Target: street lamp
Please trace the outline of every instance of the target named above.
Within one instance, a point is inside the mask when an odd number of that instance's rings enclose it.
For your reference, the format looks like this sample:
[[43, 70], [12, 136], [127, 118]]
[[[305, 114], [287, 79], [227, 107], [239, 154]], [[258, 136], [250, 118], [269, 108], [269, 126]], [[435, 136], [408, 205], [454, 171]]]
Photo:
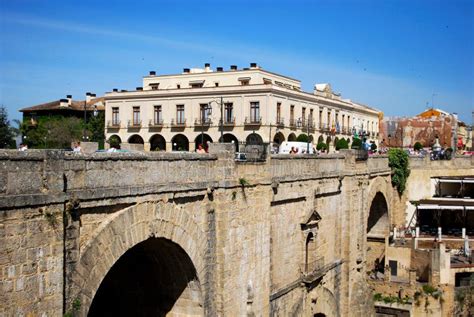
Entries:
[[204, 107], [202, 108], [201, 119], [201, 144], [205, 149], [204, 144], [203, 135], [204, 129], [204, 125], [208, 119], [208, 116], [212, 114], [212, 108], [209, 103]]
[[208, 103], [208, 105], [212, 110], [212, 105], [211, 107], [212, 102], [214, 102], [218, 105], [220, 105], [220, 111], [221, 117], [220, 121], [219, 126], [221, 132], [221, 136], [219, 140], [219, 143], [223, 143], [223, 106], [224, 105], [223, 101], [223, 97], [221, 95], [220, 100], [220, 102], [213, 100]]

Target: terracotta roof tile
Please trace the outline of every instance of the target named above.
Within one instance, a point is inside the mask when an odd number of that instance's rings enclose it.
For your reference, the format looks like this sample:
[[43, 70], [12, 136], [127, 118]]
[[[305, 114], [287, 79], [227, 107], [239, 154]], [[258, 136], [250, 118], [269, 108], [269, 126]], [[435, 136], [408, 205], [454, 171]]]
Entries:
[[[30, 107], [23, 108], [18, 111], [23, 112], [34, 112], [38, 111], [59, 110], [67, 110], [80, 111], [84, 111], [84, 100], [78, 101], [72, 100], [71, 105], [66, 108], [60, 108], [60, 100], [53, 101], [37, 105]], [[97, 110], [101, 111], [105, 109], [104, 104], [104, 97], [97, 97], [99, 98], [94, 98], [89, 101], [86, 105], [86, 110], [90, 111], [94, 110], [94, 105], [98, 104], [97, 105]]]

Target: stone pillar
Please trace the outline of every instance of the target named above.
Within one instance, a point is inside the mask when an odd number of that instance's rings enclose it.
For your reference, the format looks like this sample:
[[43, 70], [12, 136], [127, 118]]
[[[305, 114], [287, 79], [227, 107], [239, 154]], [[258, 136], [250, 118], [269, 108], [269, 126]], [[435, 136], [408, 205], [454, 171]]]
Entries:
[[462, 228], [462, 238], [465, 239], [466, 235], [466, 228]]
[[418, 238], [419, 238], [420, 229], [421, 228], [417, 227], [415, 229], [415, 237]]
[[442, 228], [440, 227], [438, 227], [438, 241], [442, 241]]
[[145, 142], [144, 145], [144, 151], [150, 151], [151, 145], [149, 142]]
[[393, 238], [396, 239], [397, 239], [398, 235], [398, 230], [395, 226], [394, 228], [393, 231]]

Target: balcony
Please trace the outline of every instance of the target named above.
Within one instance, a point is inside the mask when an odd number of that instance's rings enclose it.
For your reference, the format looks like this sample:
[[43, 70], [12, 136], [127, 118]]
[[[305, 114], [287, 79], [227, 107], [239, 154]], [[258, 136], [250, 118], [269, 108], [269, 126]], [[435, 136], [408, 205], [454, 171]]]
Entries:
[[324, 276], [327, 272], [343, 263], [341, 259], [327, 264], [325, 264], [324, 257], [317, 257], [316, 259], [307, 262], [300, 265], [301, 279], [302, 283], [310, 284]]
[[[224, 118], [224, 121], [222, 125], [225, 126], [232, 127], [230, 126], [235, 126], [235, 117], [230, 117], [232, 118]], [[223, 122], [221, 121], [223, 120], [219, 120], [219, 123]]]
[[279, 128], [284, 128], [284, 118], [280, 117], [277, 117], [276, 122], [276, 126]]
[[289, 123], [290, 128], [294, 128], [292, 129], [296, 128], [296, 121], [295, 119], [291, 119], [290, 118]]
[[186, 119], [181, 119], [177, 120], [173, 119], [171, 121], [171, 127], [178, 128], [182, 128], [186, 127]]
[[142, 124], [141, 120], [128, 120], [128, 122], [127, 127], [130, 128], [140, 128], [141, 126], [141, 122]]
[[249, 126], [257, 126], [261, 125], [262, 118], [260, 117], [246, 117], [244, 123], [244, 125]]
[[324, 123], [320, 123], [319, 128], [321, 132], [324, 132], [329, 133], [330, 131], [330, 127], [329, 125]]
[[150, 119], [149, 122], [148, 127], [153, 128], [159, 128], [163, 127], [164, 124], [163, 119], [159, 118], [154, 120], [152, 119]]
[[121, 123], [120, 120], [108, 120], [107, 123], [107, 128], [112, 128], [110, 129], [116, 128], [120, 128]]
[[205, 118], [195, 119], [194, 125], [197, 126], [207, 126], [207, 127], [211, 125], [212, 123], [212, 121], [210, 117]]

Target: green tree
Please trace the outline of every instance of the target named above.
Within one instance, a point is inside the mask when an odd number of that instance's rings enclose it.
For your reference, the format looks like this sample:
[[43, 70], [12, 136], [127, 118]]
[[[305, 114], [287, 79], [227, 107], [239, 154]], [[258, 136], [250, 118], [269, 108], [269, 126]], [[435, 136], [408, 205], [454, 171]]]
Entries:
[[324, 151], [328, 149], [326, 148], [328, 148], [326, 143], [322, 142], [321, 142], [317, 144], [317, 150], [320, 151]]
[[297, 139], [296, 140], [296, 141], [301, 142], [309, 142], [309, 138], [307, 134], [301, 133], [303, 134], [298, 135]]
[[361, 139], [357, 138], [354, 138], [351, 146], [352, 149], [361, 149], [362, 145], [362, 143]]
[[82, 120], [74, 117], [51, 116], [49, 117], [40, 117], [38, 120], [36, 125], [32, 127], [24, 127], [26, 123], [23, 124], [22, 130], [26, 130], [23, 132], [25, 144], [26, 142], [30, 148], [48, 148], [52, 149], [57, 148], [69, 148], [72, 141], [79, 140], [81, 139], [84, 125]]
[[402, 149], [397, 148], [393, 148], [388, 151], [389, 161], [389, 166], [392, 170], [392, 176], [391, 178], [392, 182], [392, 186], [396, 187], [399, 194], [403, 193], [406, 187], [406, 182], [410, 174], [409, 165], [409, 157], [407, 153]]
[[423, 149], [423, 147], [421, 143], [420, 142], [416, 142], [414, 145], [414, 150], [417, 151], [421, 151], [419, 150]]
[[90, 140], [94, 142], [98, 142], [99, 144], [99, 148], [102, 149], [104, 148], [105, 132], [105, 111], [101, 111], [99, 112], [98, 112], [97, 116], [93, 116], [89, 118], [87, 126], [87, 129], [91, 139]]
[[344, 149], [348, 149], [349, 147], [347, 140], [343, 139], [339, 139], [336, 144], [336, 150]]
[[10, 123], [8, 119], [8, 114], [7, 110], [4, 106], [0, 106], [0, 148], [15, 148], [15, 142], [14, 137], [15, 135], [14, 130], [10, 125]]

